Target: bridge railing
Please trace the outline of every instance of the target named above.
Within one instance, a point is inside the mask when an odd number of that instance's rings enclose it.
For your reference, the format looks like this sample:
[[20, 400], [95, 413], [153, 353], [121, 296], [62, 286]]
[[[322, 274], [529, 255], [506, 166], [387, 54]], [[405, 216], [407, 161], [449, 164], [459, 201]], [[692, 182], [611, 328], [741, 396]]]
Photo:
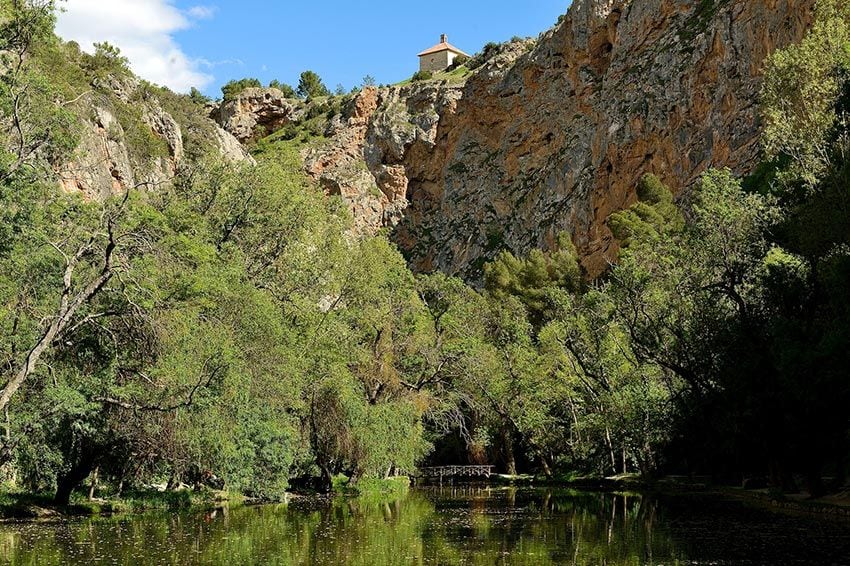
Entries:
[[419, 472], [421, 477], [433, 478], [454, 477], [483, 477], [488, 478], [494, 474], [495, 467], [490, 465], [468, 465], [464, 466], [458, 465], [452, 466], [441, 466], [420, 468]]

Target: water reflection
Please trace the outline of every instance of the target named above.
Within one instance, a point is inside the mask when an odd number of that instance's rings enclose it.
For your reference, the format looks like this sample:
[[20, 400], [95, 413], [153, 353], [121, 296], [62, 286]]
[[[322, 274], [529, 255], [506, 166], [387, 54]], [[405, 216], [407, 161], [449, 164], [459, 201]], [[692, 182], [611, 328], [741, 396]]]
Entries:
[[385, 501], [365, 498], [333, 501], [297, 500], [286, 506], [245, 507], [198, 514], [176, 515], [154, 514], [142, 516], [78, 521], [61, 524], [17, 524], [0, 526], [0, 562], [15, 564], [86, 564], [98, 562], [128, 564], [323, 564], [382, 565], [411, 564], [498, 564], [541, 565], [561, 563], [583, 565], [692, 564], [840, 563], [850, 546], [848, 524], [782, 516], [745, 508], [736, 503], [681, 499], [662, 501], [649, 497], [566, 491], [465, 486], [417, 489], [399, 500]]
[[[628, 495], [594, 494], [567, 491], [470, 488], [463, 489], [441, 488], [433, 493], [435, 504], [449, 519], [433, 523], [424, 535], [430, 543], [426, 555], [427, 563], [520, 564], [543, 564], [562, 563], [585, 564], [637, 564], [652, 563], [656, 555], [675, 560], [679, 556], [667, 534], [652, 529], [658, 503], [651, 499]], [[458, 512], [468, 500], [468, 512]]]

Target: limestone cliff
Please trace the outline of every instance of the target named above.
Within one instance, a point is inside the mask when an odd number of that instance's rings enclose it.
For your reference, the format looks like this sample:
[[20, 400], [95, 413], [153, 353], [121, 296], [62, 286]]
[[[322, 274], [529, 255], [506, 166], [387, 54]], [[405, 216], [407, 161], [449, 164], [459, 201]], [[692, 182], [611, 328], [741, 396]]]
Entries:
[[360, 231], [392, 226], [392, 236], [418, 271], [442, 270], [476, 280], [483, 264], [502, 248], [521, 252], [550, 245], [562, 230], [571, 233], [590, 276], [601, 272], [618, 247], [605, 224], [609, 214], [634, 202], [636, 180], [652, 171], [679, 192], [692, 185], [707, 167], [729, 167], [739, 174], [750, 172], [758, 157], [759, 122], [757, 104], [763, 61], [774, 49], [800, 39], [811, 22], [815, 0], [575, 0], [564, 19], [534, 42], [509, 43], [495, 52], [461, 85], [435, 81], [382, 89], [365, 89], [329, 127], [325, 144], [304, 153], [306, 170], [330, 193], [340, 194], [354, 212]]
[[425, 164], [437, 147], [436, 137], [442, 115], [452, 113], [462, 94], [462, 88], [429, 83], [421, 85], [380, 89], [368, 87], [356, 97], [342, 115], [335, 118], [328, 128], [329, 143], [304, 152], [306, 170], [329, 194], [340, 195], [352, 211], [357, 232], [371, 232], [382, 226], [395, 226], [403, 219], [408, 203], [409, 178], [418, 164]]
[[[110, 78], [95, 85], [93, 91], [84, 95], [76, 104], [80, 117], [79, 144], [71, 159], [58, 165], [56, 171], [60, 186], [67, 192], [81, 192], [86, 198], [100, 199], [123, 192], [132, 187], [145, 187], [153, 189], [172, 179], [182, 163], [199, 155], [194, 146], [203, 145], [227, 161], [254, 161], [238, 140], [204, 115], [203, 109], [185, 101], [176, 95], [162, 91], [157, 94], [147, 92], [144, 84], [134, 77]], [[166, 109], [167, 101], [179, 104], [181, 121]]]
[[248, 88], [243, 91], [235, 98], [213, 105], [210, 109], [211, 118], [217, 121], [225, 130], [233, 135], [241, 142], [250, 142], [265, 133], [270, 133], [276, 131], [297, 118], [296, 109], [296, 101], [286, 99], [283, 92], [275, 88]]

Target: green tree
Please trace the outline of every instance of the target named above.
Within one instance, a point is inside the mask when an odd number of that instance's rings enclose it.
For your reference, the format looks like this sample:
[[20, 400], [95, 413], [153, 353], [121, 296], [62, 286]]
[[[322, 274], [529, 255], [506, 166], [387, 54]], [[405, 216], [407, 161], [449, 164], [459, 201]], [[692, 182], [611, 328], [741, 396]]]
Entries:
[[245, 78], [237, 80], [232, 80], [227, 83], [221, 88], [224, 100], [231, 100], [236, 98], [245, 90], [249, 88], [262, 88], [262, 84], [257, 78]]
[[53, 43], [54, 4], [51, 0], [14, 4], [8, 18], [0, 23], [0, 64], [9, 70], [0, 76], [0, 131], [2, 135], [3, 150], [0, 154], [0, 182], [9, 180], [23, 167], [32, 168], [41, 156], [54, 163], [63, 159], [73, 150], [78, 140], [78, 122], [65, 106], [62, 94], [53, 85], [50, 77], [46, 76], [35, 63], [34, 54], [45, 44]]
[[637, 190], [638, 202], [626, 210], [613, 214], [608, 221], [609, 226], [616, 237], [623, 247], [628, 247], [635, 240], [645, 243], [653, 242], [659, 245], [664, 245], [667, 238], [680, 232], [684, 227], [684, 218], [674, 203], [672, 192], [655, 176], [650, 174], [643, 177], [638, 184]]
[[91, 73], [100, 78], [104, 78], [108, 76], [125, 76], [129, 74], [129, 62], [127, 58], [122, 55], [119, 48], [106, 42], [94, 44], [95, 52], [91, 55], [84, 55], [83, 59], [85, 68]]
[[306, 99], [310, 99], [329, 96], [330, 92], [323, 82], [319, 75], [312, 71], [308, 70], [301, 73], [298, 86], [296, 91], [299, 97]]
[[202, 93], [196, 88], [192, 87], [190, 91], [189, 97], [196, 105], [202, 106], [212, 101], [211, 99]]
[[[847, 119], [836, 111], [838, 102], [843, 93], [842, 86], [850, 70], [850, 8], [839, 0], [824, 0], [818, 3], [814, 26], [801, 43], [775, 52], [768, 60], [762, 94], [762, 110], [765, 120], [763, 144], [769, 158], [790, 160], [787, 170], [779, 174], [782, 185], [787, 188], [797, 181], [810, 188], [822, 178], [836, 155], [831, 146], [833, 130], [839, 121]], [[849, 142], [845, 139], [843, 144], [846, 149]]]
[[556, 378], [553, 382], [562, 384], [557, 401], [565, 406], [554, 423], [571, 423], [560, 437], [553, 437], [554, 426], [547, 427], [548, 444], [562, 445], [569, 448], [567, 465], [605, 475], [635, 471], [650, 475], [659, 469], [661, 457], [671, 434], [671, 398], [681, 387], [672, 379], [667, 378], [657, 365], [640, 363], [632, 351], [628, 331], [617, 321], [615, 304], [606, 287], [602, 286], [579, 296], [562, 294], [556, 317], [540, 333], [541, 350], [553, 361]]
[[269, 88], [274, 88], [280, 90], [283, 94], [285, 98], [296, 98], [297, 95], [293, 87], [286, 83], [282, 83], [276, 79], [270, 82]]
[[547, 321], [549, 308], [549, 292], [554, 289], [577, 291], [582, 287], [581, 273], [576, 252], [569, 235], [560, 234], [556, 248], [548, 253], [533, 249], [526, 258], [519, 258], [507, 251], [501, 252], [493, 262], [485, 266], [484, 275], [486, 288], [490, 295], [500, 300], [510, 296], [519, 298], [527, 308], [532, 321], [538, 328]]

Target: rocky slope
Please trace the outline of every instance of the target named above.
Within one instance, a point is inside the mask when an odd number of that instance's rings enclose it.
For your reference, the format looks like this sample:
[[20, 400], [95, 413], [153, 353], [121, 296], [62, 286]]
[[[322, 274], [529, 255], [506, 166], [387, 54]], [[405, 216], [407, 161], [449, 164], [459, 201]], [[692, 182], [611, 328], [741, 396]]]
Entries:
[[305, 153], [305, 167], [329, 193], [340, 194], [353, 210], [360, 231], [391, 225], [393, 237], [419, 271], [441, 270], [477, 280], [483, 263], [505, 248], [520, 252], [551, 245], [562, 230], [571, 233], [590, 276], [600, 273], [618, 249], [605, 223], [609, 214], [634, 202], [636, 181], [651, 171], [680, 192], [693, 184], [707, 167], [731, 167], [738, 175], [749, 172], [757, 159], [759, 130], [757, 101], [764, 58], [775, 49], [800, 39], [811, 22], [815, 0], [575, 0], [566, 16], [534, 44], [519, 42], [503, 46], [461, 86], [434, 81], [384, 89], [365, 89], [329, 127], [327, 143]]
[[[187, 160], [192, 161], [200, 152], [194, 150], [196, 146], [203, 145], [221, 155], [223, 159], [235, 162], [253, 162], [244, 146], [232, 135], [204, 116], [201, 110], [186, 102], [178, 106], [182, 111], [179, 120], [166, 109], [163, 100], [145, 90], [145, 84], [134, 77], [113, 78], [99, 84], [79, 100], [81, 129], [79, 144], [71, 159], [58, 165], [56, 172], [60, 185], [65, 192], [80, 192], [87, 198], [102, 199], [134, 187], [156, 188], [174, 177], [179, 166]], [[181, 98], [169, 93], [168, 98], [176, 103]]]
[[225, 100], [217, 104], [211, 105], [209, 109], [211, 117], [227, 131], [236, 137], [239, 141], [244, 143], [252, 141], [266, 133], [270, 133], [278, 130], [283, 126], [299, 118], [297, 111], [297, 101], [288, 100], [280, 90], [275, 88], [248, 88], [241, 92], [239, 96], [231, 100]]

